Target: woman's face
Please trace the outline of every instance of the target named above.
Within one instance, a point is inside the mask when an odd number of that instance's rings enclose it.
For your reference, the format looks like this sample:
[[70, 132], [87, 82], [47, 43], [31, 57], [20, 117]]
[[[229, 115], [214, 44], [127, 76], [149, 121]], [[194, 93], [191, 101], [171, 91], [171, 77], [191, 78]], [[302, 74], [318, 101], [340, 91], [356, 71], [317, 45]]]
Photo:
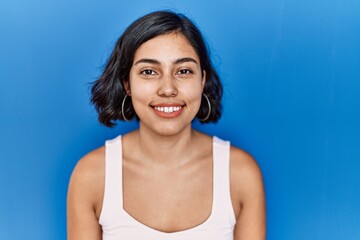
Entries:
[[133, 64], [130, 71], [130, 79], [129, 94], [132, 98], [132, 102], [135, 110], [140, 119], [140, 127], [149, 129], [161, 135], [174, 135], [186, 128], [191, 128], [191, 122], [195, 117], [200, 107], [202, 92], [204, 86], [206, 73], [201, 71], [199, 56], [181, 33], [171, 33], [156, 37], [142, 44], [135, 53]]

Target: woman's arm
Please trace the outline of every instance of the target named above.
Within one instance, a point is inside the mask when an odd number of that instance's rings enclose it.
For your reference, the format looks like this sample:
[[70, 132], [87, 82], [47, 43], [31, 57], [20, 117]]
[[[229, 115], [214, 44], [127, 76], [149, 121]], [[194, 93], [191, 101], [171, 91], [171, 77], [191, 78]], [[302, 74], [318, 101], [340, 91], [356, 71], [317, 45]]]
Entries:
[[103, 194], [104, 184], [104, 167], [102, 151], [99, 149], [90, 153], [81, 159], [76, 166], [72, 174], [69, 185], [67, 201], [67, 218], [68, 240], [102, 240], [102, 231], [98, 221], [99, 212]]
[[250, 155], [239, 149], [232, 148], [231, 153], [231, 191], [233, 202], [236, 218], [236, 223], [234, 233], [234, 240], [266, 240], [266, 219], [265, 198], [264, 187], [261, 172], [255, 160]]

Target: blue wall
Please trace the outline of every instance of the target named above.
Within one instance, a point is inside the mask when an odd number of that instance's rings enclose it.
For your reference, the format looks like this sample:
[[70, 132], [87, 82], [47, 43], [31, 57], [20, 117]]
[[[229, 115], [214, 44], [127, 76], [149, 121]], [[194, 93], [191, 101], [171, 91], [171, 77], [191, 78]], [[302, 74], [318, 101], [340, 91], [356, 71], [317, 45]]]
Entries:
[[135, 128], [137, 123], [121, 123], [113, 130], [98, 125], [93, 107], [89, 103], [89, 83], [95, 79], [119, 35], [127, 25], [140, 16], [154, 10], [169, 8], [185, 13], [197, 22], [206, 37], [213, 52], [213, 59], [223, 79], [225, 90], [223, 119], [216, 125], [194, 125], [197, 129], [219, 136], [252, 153], [261, 166], [266, 184], [269, 240], [299, 240], [360, 239], [360, 2], [356, 0], [270, 1], [255, 0], [249, 1], [144, 1], [53, 1], [1, 0], [0, 5], [0, 195], [0, 239], [32, 239], [36, 240], [65, 239], [66, 231], [65, 201], [69, 176], [78, 159], [90, 150], [103, 144], [104, 140]]

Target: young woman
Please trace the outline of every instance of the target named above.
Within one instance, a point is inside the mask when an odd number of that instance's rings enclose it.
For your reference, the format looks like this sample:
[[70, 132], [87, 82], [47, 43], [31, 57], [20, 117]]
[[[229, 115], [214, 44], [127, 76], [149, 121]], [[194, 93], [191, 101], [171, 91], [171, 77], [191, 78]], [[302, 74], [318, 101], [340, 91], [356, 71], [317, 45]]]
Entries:
[[217, 121], [221, 114], [221, 105], [222, 87], [218, 76], [211, 63], [205, 43], [197, 27], [185, 16], [168, 11], [158, 11], [139, 18], [127, 28], [118, 41], [101, 76], [92, 86], [92, 100], [99, 114], [99, 121], [108, 126], [114, 126], [116, 120], [129, 120], [135, 117], [139, 122], [139, 128], [109, 141], [102, 147], [91, 152], [81, 159], [73, 171], [69, 186], [67, 206], [69, 240], [116, 240], [169, 240], [173, 239], [182, 240], [228, 240], [232, 239], [265, 240], [265, 208], [264, 191], [261, 173], [255, 161], [250, 155], [222, 140], [199, 132], [192, 129], [192, 122], [195, 118], [204, 123]]

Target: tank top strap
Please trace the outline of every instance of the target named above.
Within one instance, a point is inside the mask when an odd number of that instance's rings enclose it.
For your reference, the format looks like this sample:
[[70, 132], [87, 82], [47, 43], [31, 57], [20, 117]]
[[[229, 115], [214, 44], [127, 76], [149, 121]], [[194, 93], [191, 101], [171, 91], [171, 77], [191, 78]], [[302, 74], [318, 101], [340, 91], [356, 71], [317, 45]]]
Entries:
[[214, 136], [213, 139], [213, 173], [214, 189], [213, 196], [214, 206], [213, 210], [215, 215], [215, 219], [227, 222], [230, 226], [234, 225], [236, 221], [233, 209], [230, 192], [230, 142], [222, 140]]
[[103, 201], [103, 205], [99, 221], [99, 223], [110, 221], [114, 221], [118, 218], [122, 211], [123, 206], [122, 187], [122, 142], [121, 136], [116, 137], [116, 138], [106, 141], [105, 146], [105, 184]]

